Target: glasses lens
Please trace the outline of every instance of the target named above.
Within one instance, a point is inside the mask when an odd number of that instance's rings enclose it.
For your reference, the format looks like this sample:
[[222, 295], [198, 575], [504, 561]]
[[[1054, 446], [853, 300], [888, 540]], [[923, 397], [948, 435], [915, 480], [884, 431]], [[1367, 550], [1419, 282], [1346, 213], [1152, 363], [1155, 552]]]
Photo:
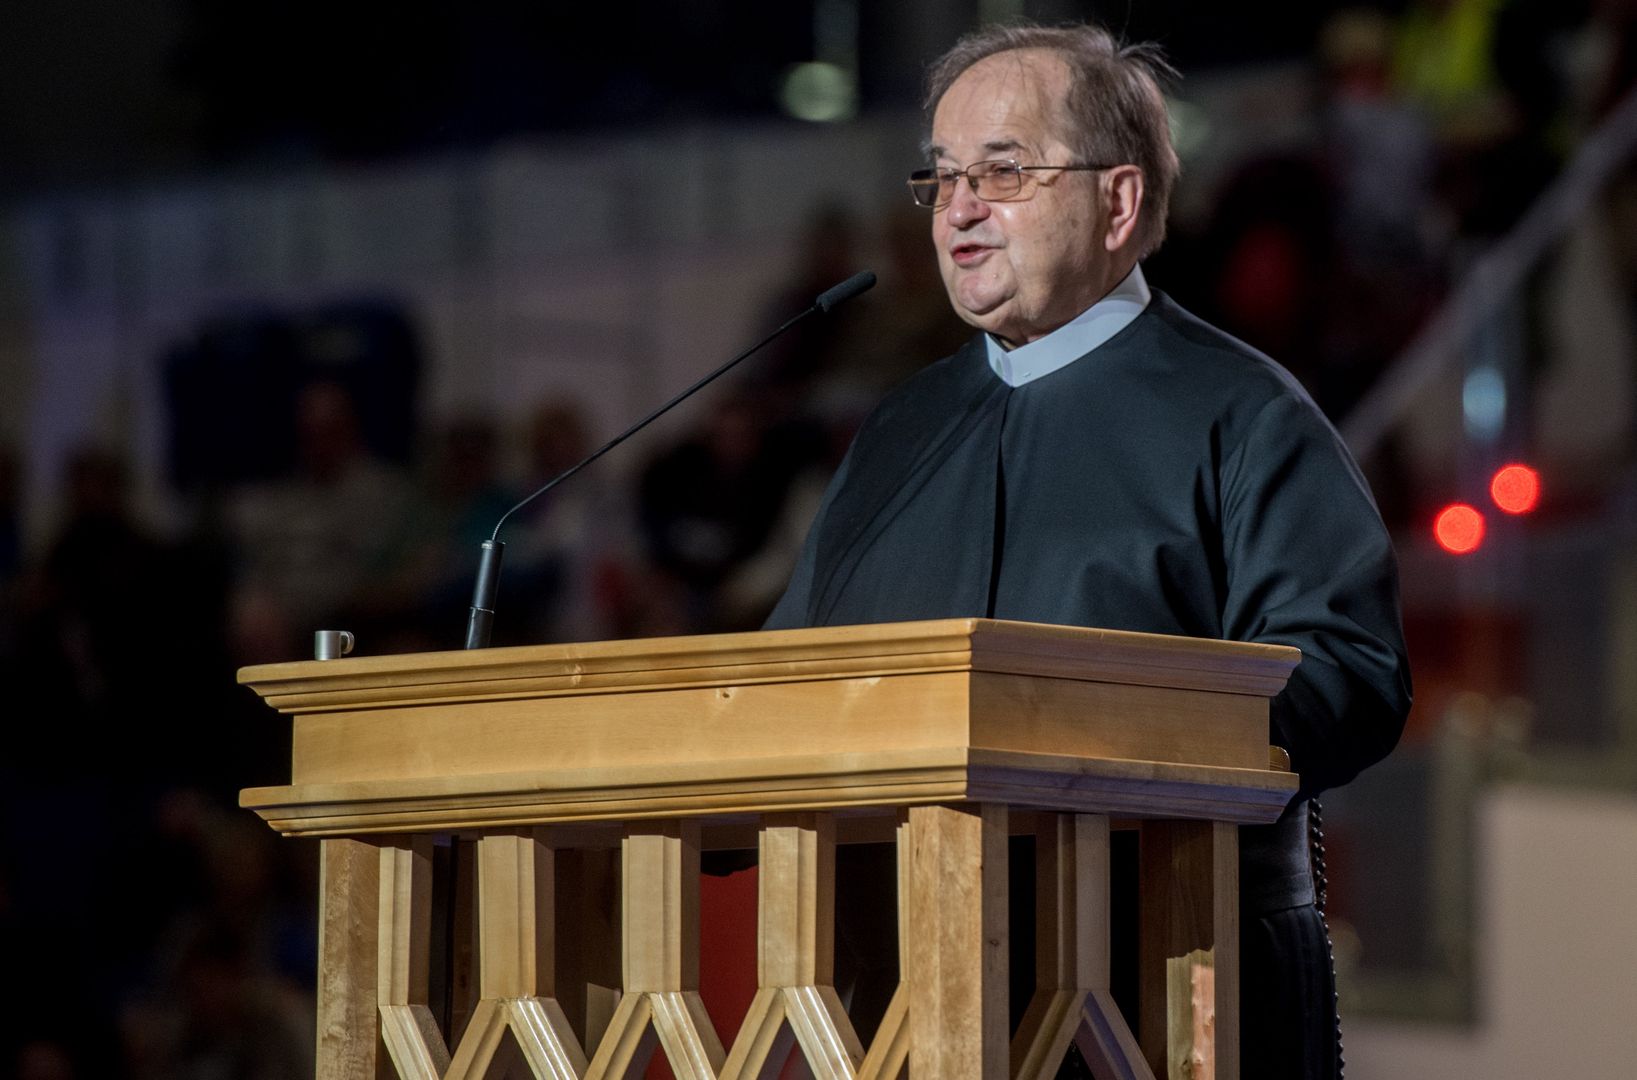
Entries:
[[1022, 170], [1014, 160], [990, 160], [976, 163], [969, 167], [967, 172], [975, 186], [977, 197], [986, 200], [1004, 200], [1017, 195], [1021, 189]]
[[911, 173], [908, 183], [915, 201], [923, 207], [934, 207], [947, 200], [952, 183], [935, 169], [921, 169]]
[[935, 205], [939, 180], [931, 170], [916, 170], [909, 176], [908, 185], [913, 197], [917, 204], [928, 207]]

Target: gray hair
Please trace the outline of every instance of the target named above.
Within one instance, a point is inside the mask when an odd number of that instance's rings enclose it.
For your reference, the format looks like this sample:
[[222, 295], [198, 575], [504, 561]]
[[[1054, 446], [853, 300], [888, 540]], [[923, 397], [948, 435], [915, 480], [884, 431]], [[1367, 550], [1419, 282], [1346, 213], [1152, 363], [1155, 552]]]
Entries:
[[952, 84], [970, 67], [993, 54], [1034, 48], [1054, 53], [1068, 65], [1071, 81], [1061, 114], [1070, 147], [1087, 163], [1135, 164], [1144, 176], [1145, 202], [1138, 224], [1139, 258], [1156, 251], [1164, 239], [1169, 202], [1180, 167], [1172, 142], [1161, 83], [1173, 83], [1181, 77], [1152, 43], [1123, 44], [1101, 26], [1086, 24], [1056, 27], [1026, 24], [988, 26], [963, 37], [930, 67], [925, 105], [929, 115]]

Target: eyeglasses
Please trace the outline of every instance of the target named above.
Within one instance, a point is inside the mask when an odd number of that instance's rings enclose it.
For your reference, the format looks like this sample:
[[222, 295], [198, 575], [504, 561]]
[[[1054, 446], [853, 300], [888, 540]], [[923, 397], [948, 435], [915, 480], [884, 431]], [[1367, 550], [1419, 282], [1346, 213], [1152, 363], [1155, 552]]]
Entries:
[[913, 198], [918, 205], [933, 209], [939, 209], [949, 204], [954, 197], [958, 180], [964, 176], [976, 196], [985, 201], [1002, 201], [1015, 197], [1021, 192], [1025, 172], [1051, 170], [1074, 171], [1100, 171], [1113, 166], [1086, 164], [1049, 165], [1022, 165], [1012, 159], [997, 159], [976, 162], [963, 169], [948, 167], [925, 168], [913, 171], [907, 182]]

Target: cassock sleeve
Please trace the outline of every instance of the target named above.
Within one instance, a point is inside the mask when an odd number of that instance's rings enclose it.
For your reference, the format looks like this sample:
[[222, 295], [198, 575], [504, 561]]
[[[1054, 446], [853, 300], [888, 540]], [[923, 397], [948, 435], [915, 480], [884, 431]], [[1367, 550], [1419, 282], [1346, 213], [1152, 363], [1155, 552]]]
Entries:
[[1289, 752], [1305, 796], [1346, 782], [1390, 751], [1401, 733], [1410, 702], [1410, 679], [1399, 614], [1396, 562], [1386, 532], [1364, 480], [1336, 433], [1306, 398], [1292, 391], [1270, 400], [1253, 418], [1240, 445], [1224, 461], [1220, 491], [1227, 590], [1222, 625], [1226, 638], [1291, 645], [1302, 649], [1303, 659], [1271, 708], [1272, 739]]

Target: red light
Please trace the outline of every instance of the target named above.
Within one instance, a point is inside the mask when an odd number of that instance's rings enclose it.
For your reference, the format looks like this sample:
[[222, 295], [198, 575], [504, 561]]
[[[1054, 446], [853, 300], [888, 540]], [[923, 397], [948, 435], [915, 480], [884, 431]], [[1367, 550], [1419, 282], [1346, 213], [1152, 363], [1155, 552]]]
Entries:
[[1533, 510], [1539, 501], [1540, 483], [1538, 473], [1533, 469], [1523, 464], [1509, 464], [1498, 469], [1491, 479], [1490, 494], [1497, 507], [1508, 514], [1522, 514]]
[[1482, 543], [1485, 527], [1483, 516], [1472, 506], [1460, 502], [1448, 506], [1438, 513], [1434, 523], [1434, 535], [1440, 547], [1453, 554], [1467, 554], [1476, 550]]

